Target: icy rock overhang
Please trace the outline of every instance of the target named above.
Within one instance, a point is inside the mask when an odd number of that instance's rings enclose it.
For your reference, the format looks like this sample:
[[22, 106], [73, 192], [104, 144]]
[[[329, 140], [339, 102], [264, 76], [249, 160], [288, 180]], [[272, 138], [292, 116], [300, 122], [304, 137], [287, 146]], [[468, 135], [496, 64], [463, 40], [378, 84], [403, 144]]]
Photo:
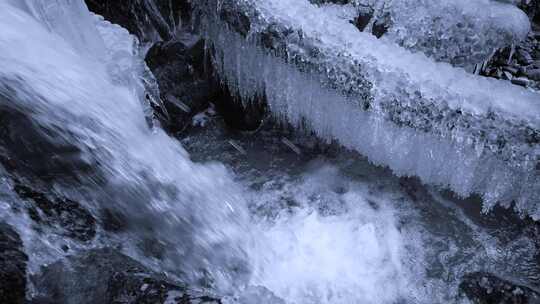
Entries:
[[[493, 51], [510, 45], [525, 39], [530, 29], [530, 22], [525, 13], [512, 4], [503, 1], [481, 0], [345, 0], [310, 0], [328, 9], [339, 11], [342, 17], [353, 21], [361, 30], [379, 35], [415, 52], [422, 52], [431, 58], [465, 68], [472, 71], [475, 65], [488, 59]], [[350, 18], [354, 14], [359, 17]]]
[[508, 206], [513, 202], [519, 211], [540, 219], [540, 94], [499, 81], [473, 75], [444, 63], [437, 63], [420, 54], [413, 54], [400, 47], [358, 31], [353, 25], [323, 11], [305, 0], [204, 0], [197, 3], [205, 34], [215, 50], [215, 66], [228, 86], [244, 100], [252, 100], [264, 95], [272, 112], [279, 118], [314, 132], [323, 139], [333, 140], [368, 157], [373, 163], [388, 166], [398, 175], [419, 176], [424, 182], [450, 188], [460, 195], [467, 196], [475, 192], [483, 196], [486, 210], [498, 203]]

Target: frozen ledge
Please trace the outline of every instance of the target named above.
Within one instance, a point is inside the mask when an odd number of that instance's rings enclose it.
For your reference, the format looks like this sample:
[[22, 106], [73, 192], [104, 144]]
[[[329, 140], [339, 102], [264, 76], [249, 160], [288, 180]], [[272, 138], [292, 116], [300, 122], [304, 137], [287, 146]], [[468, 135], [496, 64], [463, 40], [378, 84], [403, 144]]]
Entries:
[[364, 155], [374, 163], [390, 167], [397, 175], [416, 175], [426, 183], [448, 187], [464, 197], [476, 192], [484, 198], [486, 210], [499, 203], [507, 207], [514, 203], [517, 210], [540, 220], [540, 94], [499, 81], [473, 75], [444, 63], [436, 63], [421, 54], [413, 54], [400, 47], [361, 32], [343, 20], [329, 15], [306, 0], [202, 0], [197, 4], [206, 37], [213, 45], [217, 70], [230, 87], [245, 101], [264, 95], [272, 112], [278, 117], [300, 127], [307, 128], [326, 140], [336, 140], [341, 144]]

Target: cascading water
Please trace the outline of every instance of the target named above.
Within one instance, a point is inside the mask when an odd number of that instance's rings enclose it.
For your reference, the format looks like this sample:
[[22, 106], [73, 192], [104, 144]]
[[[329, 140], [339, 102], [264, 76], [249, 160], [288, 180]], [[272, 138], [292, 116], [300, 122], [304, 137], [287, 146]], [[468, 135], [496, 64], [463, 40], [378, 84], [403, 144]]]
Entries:
[[[221, 297], [224, 303], [296, 303], [467, 303], [458, 290], [460, 279], [466, 272], [490, 270], [530, 287], [538, 286], [540, 272], [535, 267], [536, 250], [533, 242], [518, 225], [508, 221], [503, 231], [493, 230], [469, 217], [459, 205], [462, 201], [416, 182], [393, 176], [388, 170], [373, 166], [357, 155], [340, 149], [333, 155], [318, 156], [311, 150], [299, 157], [281, 144], [275, 131], [264, 131], [258, 136], [238, 139], [248, 150], [247, 156], [231, 152], [227, 135], [219, 132], [217, 118], [209, 129], [183, 139], [183, 145], [156, 126], [148, 126], [148, 95], [157, 103], [159, 94], [139, 53], [138, 41], [126, 31], [89, 12], [80, 0], [8, 0], [0, 3], [0, 117], [23, 117], [19, 120], [7, 120], [22, 136], [10, 140], [25, 147], [35, 133], [46, 140], [32, 145], [27, 155], [47, 164], [53, 158], [62, 158], [59, 175], [46, 179], [33, 172], [10, 171], [8, 162], [3, 163], [0, 193], [0, 219], [15, 227], [23, 239], [25, 250], [30, 256], [31, 275], [41, 272], [40, 267], [62, 258], [67, 254], [60, 249], [67, 243], [72, 253], [90, 248], [114, 246], [155, 270], [191, 286]], [[15, 191], [17, 179], [27, 179], [55, 193], [80, 202], [96, 217], [105, 209], [119, 215], [127, 228], [113, 235], [99, 228], [95, 239], [85, 243], [71, 241], [46, 228], [35, 231], [32, 214], [20, 211], [24, 204]], [[301, 121], [294, 108], [281, 103], [316, 93], [329, 100], [335, 96], [308, 83], [306, 95], [286, 95], [293, 91], [272, 92], [268, 97], [277, 114]], [[261, 82], [249, 78], [244, 69], [232, 70], [225, 62], [221, 71], [247, 96], [260, 88]], [[342, 112], [328, 108], [326, 113], [311, 113], [317, 126], [326, 126], [330, 115]], [[298, 74], [289, 67], [279, 68], [280, 75], [265, 75], [265, 80]], [[324, 137], [349, 126], [344, 125], [333, 129], [321, 127], [318, 131]], [[19, 146], [2, 147], [0, 152], [15, 157]], [[233, 44], [223, 50], [244, 49], [233, 35]], [[284, 83], [292, 78], [283, 77], [277, 89], [299, 83]], [[260, 64], [272, 64], [277, 60], [265, 58]], [[355, 144], [354, 138], [345, 136], [345, 143]], [[40, 290], [29, 289], [28, 298]], [[255, 53], [247, 61], [261, 58]]]
[[[189, 265], [202, 269], [208, 263], [208, 271], [215, 271], [214, 279], [219, 280], [218, 273], [223, 273], [223, 282], [230, 282], [226, 270], [218, 271], [227, 264], [227, 256], [242, 257], [244, 246], [240, 245], [250, 234], [246, 227], [246, 213], [241, 193], [232, 182], [227, 172], [218, 164], [202, 165], [194, 164], [179, 144], [158, 129], [150, 130], [146, 123], [144, 113], [135, 88], [129, 81], [124, 85], [115, 83], [110, 73], [116, 64], [134, 59], [126, 49], [123, 57], [103, 62], [73, 46], [68, 36], [58, 34], [53, 27], [48, 29], [25, 12], [3, 2], [0, 11], [3, 31], [0, 40], [0, 52], [2, 88], [2, 108], [27, 114], [32, 123], [46, 131], [55, 132], [56, 141], [69, 143], [82, 151], [79, 157], [99, 167], [100, 181], [89, 179], [83, 181], [84, 192], [69, 188], [61, 191], [72, 192], [71, 196], [86, 197], [87, 205], [110, 208], [125, 213], [127, 219], [133, 222], [135, 239], [150, 232], [153, 240], [166, 244], [172, 270], [182, 268], [183, 273], [195, 280], [199, 271]], [[96, 29], [92, 19], [88, 15], [79, 26]], [[20, 35], [20, 28], [25, 28], [25, 35]], [[90, 14], [85, 11], [72, 12]]]

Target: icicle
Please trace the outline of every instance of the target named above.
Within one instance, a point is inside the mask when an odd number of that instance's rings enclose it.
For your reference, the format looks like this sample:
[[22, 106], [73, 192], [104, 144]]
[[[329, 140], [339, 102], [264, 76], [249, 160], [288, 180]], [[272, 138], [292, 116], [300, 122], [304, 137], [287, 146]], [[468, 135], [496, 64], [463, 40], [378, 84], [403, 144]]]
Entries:
[[[247, 40], [217, 20], [208, 20], [206, 31], [218, 54], [217, 72], [244, 101], [259, 95], [266, 96], [269, 110], [281, 121], [313, 131], [318, 137], [329, 142], [333, 140], [368, 157], [372, 163], [389, 166], [397, 175], [418, 175], [424, 182], [450, 188], [463, 196], [480, 193], [490, 207], [491, 202], [526, 201], [517, 207], [533, 212], [540, 196], [540, 177], [535, 169], [535, 157], [539, 152], [538, 146], [523, 143], [520, 137], [525, 127], [538, 131], [540, 109], [537, 102], [539, 95], [501, 82], [475, 76], [443, 64], [435, 64], [423, 56], [406, 52], [399, 48], [355, 31], [354, 27], [337, 18], [333, 19], [299, 0], [287, 2], [250, 0], [235, 9], [245, 9], [242, 5], [258, 9], [260, 15], [269, 16], [281, 5], [280, 19], [289, 29], [301, 28], [307, 38], [299, 44], [295, 42], [285, 46], [296, 60], [288, 63], [286, 58], [275, 57], [275, 52], [266, 50], [256, 43], [257, 39]], [[490, 140], [505, 137], [506, 145], [500, 146]], [[265, 29], [265, 19], [251, 19], [264, 23], [251, 25]], [[306, 27], [301, 27], [306, 20], [321, 20]], [[317, 55], [315, 60], [309, 56], [308, 50], [315, 50]], [[286, 14], [295, 10], [304, 12], [301, 16]], [[483, 137], [478, 136], [482, 131], [490, 133]], [[540, 212], [530, 215], [540, 218]], [[474, 127], [462, 127], [464, 123]]]

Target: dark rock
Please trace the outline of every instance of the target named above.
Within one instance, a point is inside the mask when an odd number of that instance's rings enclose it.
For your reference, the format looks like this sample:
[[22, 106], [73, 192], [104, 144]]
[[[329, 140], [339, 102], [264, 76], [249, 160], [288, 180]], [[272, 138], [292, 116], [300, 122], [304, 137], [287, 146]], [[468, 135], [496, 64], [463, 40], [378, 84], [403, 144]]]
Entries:
[[516, 58], [521, 64], [528, 65], [532, 63], [533, 61], [531, 54], [526, 50], [522, 48], [519, 48], [516, 52], [515, 54]]
[[366, 8], [360, 8], [358, 17], [356, 17], [354, 21], [354, 25], [361, 31], [365, 31], [364, 30], [367, 26], [373, 17], [374, 16], [374, 12], [373, 8], [369, 7], [364, 7]]
[[57, 227], [61, 230], [60, 233], [80, 241], [88, 241], [94, 238], [96, 234], [96, 222], [92, 214], [79, 203], [69, 199], [56, 196], [53, 194], [46, 194], [42, 192], [21, 184], [18, 180], [15, 185], [14, 190], [20, 198], [29, 202], [30, 206], [28, 211], [31, 219], [36, 222], [37, 226], [44, 224], [53, 227]]
[[513, 78], [511, 81], [513, 84], [526, 87], [530, 84], [530, 80], [526, 78], [520, 77], [516, 78]]
[[480, 272], [476, 272], [465, 275], [459, 287], [461, 292], [463, 292], [473, 303], [478, 304], [527, 304], [540, 303], [540, 295], [529, 288], [524, 286], [520, 286], [499, 278], [489, 273]]
[[[66, 181], [77, 180], [80, 175], [91, 176], [98, 180], [100, 164], [91, 156], [91, 152], [86, 151], [87, 147], [80, 147], [76, 145], [77, 141], [76, 137], [64, 128], [53, 123], [47, 126], [36, 119], [37, 114], [31, 109], [25, 108], [22, 104], [33, 104], [29, 100], [20, 100], [33, 95], [31, 91], [26, 94], [16, 92], [12, 87], [17, 87], [23, 92], [25, 84], [15, 81], [3, 80], [0, 85], [0, 123], [2, 127], [0, 131], [0, 162], [10, 173], [41, 180], [45, 182], [62, 179]], [[50, 117], [53, 122], [55, 117]]]
[[532, 22], [537, 24], [540, 25], [540, 1], [536, 0], [520, 0], [519, 2], [518, 0], [518, 5], [529, 17]]
[[503, 69], [504, 70], [512, 74], [513, 75], [514, 75], [518, 74], [519, 70], [518, 68], [510, 66], [504, 66]]
[[134, 303], [149, 304], [164, 303], [167, 299], [173, 303], [189, 304], [194, 303], [220, 303], [220, 301], [204, 295], [194, 295], [185, 287], [168, 281], [165, 277], [150, 270], [138, 262], [129, 257], [124, 255], [113, 249], [107, 248], [92, 250], [75, 255], [42, 268], [41, 272], [32, 278], [34, 282], [40, 297], [46, 299], [51, 303], [64, 304], [72, 303], [83, 304], [106, 303]]
[[383, 16], [382, 18], [378, 18], [373, 24], [372, 30], [372, 34], [376, 36], [377, 38], [381, 38], [383, 35], [387, 33], [391, 25], [390, 17], [388, 16]]
[[209, 71], [211, 64], [205, 61], [205, 43], [200, 37], [185, 33], [183, 39], [162, 43], [156, 43], [148, 52], [145, 60], [158, 82], [162, 99], [167, 113], [167, 121], [162, 121], [165, 128], [171, 132], [177, 132], [183, 130], [190, 122], [192, 116], [208, 107], [210, 99], [217, 91], [211, 79]]
[[4, 223], [0, 223], [0, 303], [15, 304], [24, 303], [26, 288], [26, 266], [28, 259], [27, 255], [23, 252], [23, 244], [17, 232], [13, 230], [13, 228]]
[[128, 220], [126, 216], [118, 210], [106, 208], [101, 211], [101, 216], [100, 218], [102, 226], [105, 231], [112, 232], [118, 232], [125, 231], [128, 227]]
[[228, 127], [240, 131], [255, 131], [260, 127], [267, 115], [267, 104], [264, 96], [260, 97], [256, 97], [256, 100], [242, 101], [232, 95], [228, 88], [224, 87], [219, 91], [219, 95], [215, 99], [216, 110], [223, 118]]

